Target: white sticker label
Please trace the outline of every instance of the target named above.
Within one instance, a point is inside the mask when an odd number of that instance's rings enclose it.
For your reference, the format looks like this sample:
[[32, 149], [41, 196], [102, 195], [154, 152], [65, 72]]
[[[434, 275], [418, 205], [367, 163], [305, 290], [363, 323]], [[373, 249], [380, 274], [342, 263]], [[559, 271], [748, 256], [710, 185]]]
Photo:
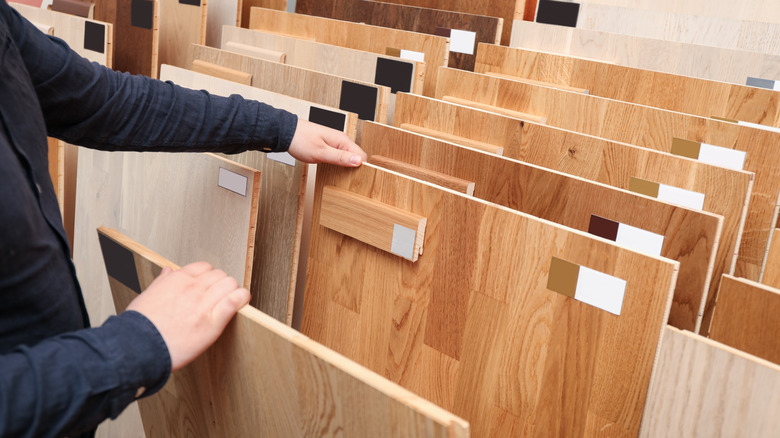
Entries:
[[780, 81], [774, 81], [774, 84], [772, 89], [775, 91], [779, 91], [780, 89]]
[[476, 42], [476, 34], [475, 32], [452, 29], [450, 37], [450, 52], [462, 53], [470, 55], [473, 55]]
[[704, 194], [679, 188], [663, 184], [659, 184], [659, 187], [657, 199], [678, 205], [693, 209], [702, 210], [705, 198]]
[[219, 186], [245, 197], [247, 193], [248, 178], [244, 176], [223, 168], [219, 168], [218, 183]]
[[740, 121], [738, 121], [738, 124], [741, 125], [754, 128], [770, 131], [780, 133], [780, 128], [755, 123]]
[[425, 54], [423, 53], [409, 50], [405, 50], [401, 49], [400, 58], [403, 59], [420, 62], [425, 62]]
[[620, 223], [618, 229], [616, 243], [631, 249], [657, 256], [661, 255], [664, 240], [664, 236], [635, 227]]
[[295, 158], [291, 156], [288, 152], [281, 152], [279, 153], [267, 153], [267, 157], [272, 160], [278, 162], [291, 166], [295, 166], [296, 162]]
[[743, 170], [746, 157], [746, 152], [708, 144], [702, 142], [701, 145], [698, 160], [704, 163], [711, 164], [736, 170]]
[[391, 252], [409, 260], [413, 260], [416, 237], [416, 231], [406, 227], [394, 223], [394, 226], [391, 247]]
[[622, 308], [627, 282], [623, 280], [594, 270], [580, 265], [574, 299], [586, 303], [616, 315], [620, 315]]

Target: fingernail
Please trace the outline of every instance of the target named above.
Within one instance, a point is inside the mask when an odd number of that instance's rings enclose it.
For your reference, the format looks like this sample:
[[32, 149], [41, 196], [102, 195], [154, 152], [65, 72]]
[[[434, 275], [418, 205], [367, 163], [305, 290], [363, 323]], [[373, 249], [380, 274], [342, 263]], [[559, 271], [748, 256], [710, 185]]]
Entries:
[[358, 155], [352, 155], [350, 159], [350, 164], [357, 166], [361, 164], [362, 160], [360, 156]]

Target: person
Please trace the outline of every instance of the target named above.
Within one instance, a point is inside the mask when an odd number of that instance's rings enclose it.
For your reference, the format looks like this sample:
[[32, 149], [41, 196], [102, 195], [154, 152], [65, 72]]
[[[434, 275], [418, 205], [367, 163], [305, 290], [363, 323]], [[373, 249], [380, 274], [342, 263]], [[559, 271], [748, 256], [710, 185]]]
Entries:
[[0, 15], [0, 437], [89, 435], [106, 418], [115, 418], [131, 401], [154, 393], [164, 385], [171, 372], [181, 368], [212, 344], [238, 309], [249, 302], [249, 293], [223, 272], [205, 263], [193, 263], [176, 271], [166, 270], [119, 315], [107, 319], [101, 326], [91, 328], [72, 262], [51, 180], [48, 175], [46, 134], [71, 143], [107, 151], [211, 151], [235, 153], [247, 150], [286, 151], [303, 162], [322, 162], [358, 167], [367, 157], [345, 134], [298, 119], [294, 115], [239, 96], [224, 98], [139, 76], [115, 72], [82, 59], [58, 39], [44, 35], [2, 0]]

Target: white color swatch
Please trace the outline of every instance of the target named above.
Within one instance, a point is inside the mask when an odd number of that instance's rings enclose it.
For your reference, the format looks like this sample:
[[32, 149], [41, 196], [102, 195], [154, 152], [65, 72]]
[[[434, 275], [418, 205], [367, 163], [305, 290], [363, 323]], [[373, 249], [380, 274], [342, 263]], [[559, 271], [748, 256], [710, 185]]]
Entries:
[[295, 166], [296, 162], [295, 158], [291, 156], [288, 152], [280, 152], [276, 153], [268, 153], [267, 156], [269, 159], [291, 166]]
[[391, 246], [391, 252], [409, 260], [413, 260], [416, 237], [416, 231], [398, 224], [394, 224], [394, 227]]
[[704, 194], [675, 187], [663, 184], [659, 184], [658, 194], [657, 199], [678, 205], [693, 209], [702, 210], [705, 198]]
[[424, 56], [425, 57], [424, 53], [408, 50], [401, 49], [400, 58], [403, 59], [420, 62], [425, 62]]
[[660, 257], [664, 241], [664, 236], [632, 226], [620, 223], [618, 229], [616, 243], [631, 249]]
[[701, 142], [698, 160], [704, 163], [710, 164], [737, 170], [743, 170], [746, 157], [746, 152], [708, 144]]
[[231, 191], [240, 195], [246, 197], [247, 192], [248, 178], [244, 176], [220, 167], [218, 177], [218, 185], [221, 187]]
[[594, 270], [580, 265], [574, 299], [596, 307], [619, 316], [621, 314], [627, 281], [620, 279]]
[[473, 55], [476, 42], [476, 34], [475, 32], [451, 29], [450, 37], [450, 52], [462, 53], [470, 55]]

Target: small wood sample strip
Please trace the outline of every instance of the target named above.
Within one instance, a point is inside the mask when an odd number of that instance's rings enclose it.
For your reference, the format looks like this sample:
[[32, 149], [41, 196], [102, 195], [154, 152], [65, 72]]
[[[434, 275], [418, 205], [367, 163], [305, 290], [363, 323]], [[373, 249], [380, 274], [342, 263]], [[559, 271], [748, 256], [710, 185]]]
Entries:
[[763, 273], [762, 272], [761, 283], [774, 288], [780, 288], [780, 229], [776, 228], [772, 231], [772, 236], [768, 250]]
[[520, 81], [542, 81], [553, 87], [567, 86], [585, 89], [593, 95], [707, 117], [717, 116], [737, 120], [780, 127], [780, 93], [771, 90], [629, 67], [557, 54], [485, 44], [479, 44], [475, 72], [494, 75], [503, 74]]
[[192, 71], [212, 76], [234, 82], [244, 85], [251, 86], [252, 80], [252, 76], [251, 74], [227, 68], [219, 65], [213, 64], [199, 60], [194, 60], [192, 63]]
[[103, 0], [96, 3], [95, 12], [95, 19], [114, 24], [114, 49], [115, 55], [112, 68], [119, 71], [145, 75], [155, 77], [158, 69], [159, 41], [159, 27], [158, 18], [159, 2], [155, 0]]
[[252, 86], [316, 103], [356, 113], [360, 119], [387, 122], [390, 93], [389, 87], [347, 79], [337, 76], [297, 67], [264, 60], [204, 46], [192, 45], [193, 59], [252, 74]]
[[[423, 134], [433, 136], [474, 148], [474, 144], [500, 146], [504, 156], [600, 182], [623, 189], [630, 189], [632, 179], [637, 178], [704, 194], [704, 210], [724, 216], [724, 223], [712, 278], [716, 280], [724, 273], [729, 271], [737, 238], [741, 235], [744, 216], [752, 185], [753, 174], [710, 165], [665, 153], [546, 126], [531, 123], [467, 107], [419, 96], [398, 94], [398, 106], [395, 119], [396, 126], [427, 130]], [[686, 320], [696, 321], [701, 311], [691, 303], [681, 306], [678, 300], [672, 304], [672, 314], [687, 314]], [[716, 297], [718, 282], [712, 280], [707, 303]], [[690, 331], [696, 330], [696, 326], [683, 326]]]
[[[698, 328], [714, 264], [722, 222], [722, 216], [687, 209], [595, 182], [525, 163], [461, 147], [383, 125], [366, 123], [363, 128], [361, 146], [369, 156], [371, 162], [382, 166], [382, 161], [373, 159], [378, 155], [474, 183], [474, 196], [516, 210], [615, 241], [629, 248], [680, 261], [680, 268], [669, 320], [670, 324], [680, 327]], [[400, 173], [416, 176], [395, 168]]]
[[780, 397], [780, 366], [694, 334], [667, 327], [664, 334], [660, 352], [652, 379], [639, 436], [645, 438], [664, 436], [708, 437], [721, 436], [743, 436], [766, 438], [774, 437], [780, 429]]
[[[160, 2], [159, 19], [159, 61], [158, 65], [167, 64], [184, 68], [188, 68], [192, 63], [190, 44], [205, 44], [206, 28], [207, 0], [156, 0]], [[156, 71], [154, 77], [158, 77], [159, 71]]]
[[[546, 434], [565, 436], [588, 436], [609, 425], [615, 435], [629, 436], [637, 434], [646, 391], [661, 332], [667, 315], [679, 263], [629, 251], [613, 243], [492, 204], [365, 164], [356, 170], [319, 164], [302, 332], [469, 421], [474, 437]], [[334, 186], [427, 218], [424, 252], [415, 264], [319, 225], [324, 187]], [[603, 280], [602, 302], [587, 303], [591, 277]], [[556, 281], [576, 283], [578, 293], [572, 298], [557, 291]], [[579, 273], [550, 269], [557, 258], [579, 268]], [[619, 317], [603, 307], [617, 307]]]
[[747, 280], [728, 275], [724, 275], [721, 280], [718, 298], [712, 321], [709, 337], [714, 340], [780, 365], [780, 318], [780, 290]]
[[[188, 366], [172, 374], [166, 385], [158, 393], [138, 401], [147, 435], [186, 436], [195, 432], [200, 436], [249, 436], [261, 431], [264, 437], [301, 437], [341, 434], [348, 436], [465, 438], [469, 436], [468, 423], [346, 358], [326, 348], [250, 306], [244, 306], [215, 344]], [[144, 290], [165, 267], [177, 269], [176, 265], [114, 230], [101, 227], [98, 231], [117, 313], [123, 311], [140, 290]]]
[[479, 42], [499, 44], [504, 20], [501, 18], [391, 3], [371, 1], [353, 0], [306, 1], [296, 2], [296, 12], [298, 13], [410, 31], [450, 37], [449, 67], [473, 71], [476, 52], [476, 46]]
[[313, 39], [321, 43], [330, 44], [387, 55], [398, 56], [425, 62], [427, 69], [424, 81], [423, 93], [432, 96], [435, 88], [437, 66], [447, 66], [449, 53], [449, 44], [446, 38], [438, 36], [330, 19], [259, 8], [252, 8], [252, 16], [249, 29], [279, 33], [289, 36]]
[[508, 46], [549, 52], [609, 62], [625, 66], [732, 83], [744, 85], [749, 77], [772, 79], [780, 78], [780, 56], [744, 51], [675, 42], [558, 26], [515, 20], [512, 27], [512, 41]]

